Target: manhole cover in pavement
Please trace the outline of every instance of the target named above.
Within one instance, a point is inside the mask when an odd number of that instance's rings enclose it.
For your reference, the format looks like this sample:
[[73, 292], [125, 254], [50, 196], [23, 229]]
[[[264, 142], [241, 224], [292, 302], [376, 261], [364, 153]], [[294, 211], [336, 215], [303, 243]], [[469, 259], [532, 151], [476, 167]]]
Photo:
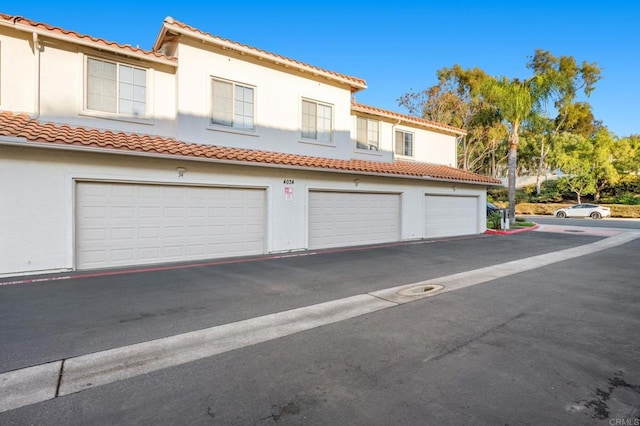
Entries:
[[419, 285], [403, 289], [399, 291], [399, 294], [405, 296], [422, 296], [428, 293], [432, 293], [440, 290], [444, 288], [444, 286], [436, 284], [425, 284], [423, 285]]

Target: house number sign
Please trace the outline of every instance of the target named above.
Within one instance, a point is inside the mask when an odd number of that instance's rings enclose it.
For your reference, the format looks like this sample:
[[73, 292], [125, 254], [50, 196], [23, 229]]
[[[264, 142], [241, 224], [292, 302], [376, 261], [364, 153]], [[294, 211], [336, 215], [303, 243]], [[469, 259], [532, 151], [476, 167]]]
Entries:
[[293, 186], [290, 186], [294, 184], [294, 179], [284, 179], [283, 183], [285, 184], [284, 191], [285, 200], [288, 201], [292, 201], [293, 199]]

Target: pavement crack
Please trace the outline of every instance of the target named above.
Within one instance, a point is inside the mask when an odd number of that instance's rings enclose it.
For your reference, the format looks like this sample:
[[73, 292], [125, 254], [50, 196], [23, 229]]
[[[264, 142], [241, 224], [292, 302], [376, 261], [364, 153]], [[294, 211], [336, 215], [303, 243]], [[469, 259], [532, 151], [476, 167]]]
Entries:
[[265, 417], [258, 419], [262, 421], [272, 419], [276, 424], [280, 419], [282, 417], [288, 415], [296, 415], [300, 413], [300, 407], [294, 401], [290, 401], [285, 404], [279, 405], [273, 405], [271, 409], [271, 414]]
[[59, 395], [63, 376], [64, 370], [64, 366], [66, 359], [62, 359], [61, 362], [55, 393], [54, 398], [57, 398]]
[[427, 362], [434, 361], [438, 360], [446, 356], [458, 351], [464, 347], [487, 336], [487, 335], [503, 328], [508, 324], [513, 321], [521, 318], [525, 316], [525, 313], [521, 313], [517, 315], [502, 323], [488, 329], [476, 336], [463, 342], [460, 344], [440, 354], [424, 359], [423, 362]]
[[370, 296], [384, 301], [394, 303], [395, 305], [399, 305], [401, 304], [396, 301], [379, 296], [371, 293], [365, 293]]
[[210, 408], [212, 407], [207, 406], [207, 415], [211, 417], [213, 419], [215, 419], [215, 412]]

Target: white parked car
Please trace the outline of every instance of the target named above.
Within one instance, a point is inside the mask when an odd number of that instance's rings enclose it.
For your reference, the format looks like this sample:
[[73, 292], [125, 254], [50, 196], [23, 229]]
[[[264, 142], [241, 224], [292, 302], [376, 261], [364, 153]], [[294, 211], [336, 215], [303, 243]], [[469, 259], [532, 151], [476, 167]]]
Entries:
[[610, 208], [605, 207], [594, 204], [586, 204], [578, 204], [568, 207], [559, 209], [554, 212], [554, 215], [559, 218], [574, 217], [584, 217], [582, 218], [590, 217], [594, 219], [600, 219], [604, 217], [610, 217], [611, 215]]

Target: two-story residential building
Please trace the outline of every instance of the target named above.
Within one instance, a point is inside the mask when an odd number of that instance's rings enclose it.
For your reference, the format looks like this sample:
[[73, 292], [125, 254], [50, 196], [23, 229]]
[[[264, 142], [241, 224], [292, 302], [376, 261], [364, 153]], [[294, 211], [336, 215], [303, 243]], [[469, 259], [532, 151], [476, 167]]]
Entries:
[[353, 95], [366, 88], [365, 80], [327, 70], [209, 34], [167, 17], [151, 51], [122, 45], [22, 18], [0, 14], [0, 209], [0, 276], [198, 260], [393, 242], [484, 233], [486, 186], [501, 184], [498, 180], [456, 169], [456, 142], [464, 130], [357, 103]]

